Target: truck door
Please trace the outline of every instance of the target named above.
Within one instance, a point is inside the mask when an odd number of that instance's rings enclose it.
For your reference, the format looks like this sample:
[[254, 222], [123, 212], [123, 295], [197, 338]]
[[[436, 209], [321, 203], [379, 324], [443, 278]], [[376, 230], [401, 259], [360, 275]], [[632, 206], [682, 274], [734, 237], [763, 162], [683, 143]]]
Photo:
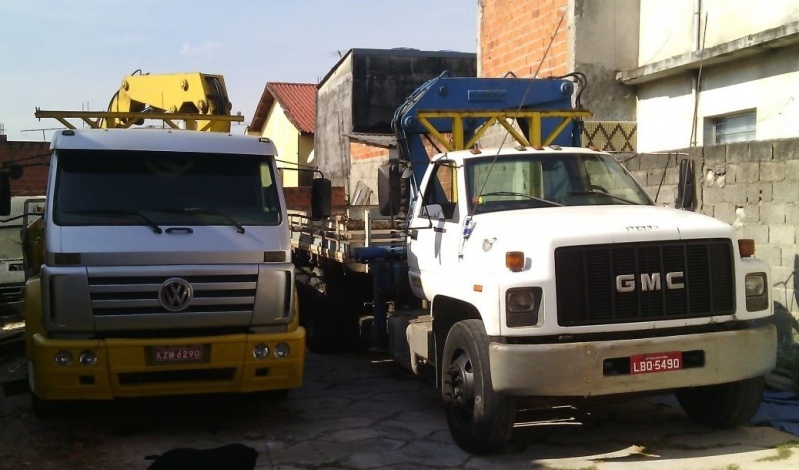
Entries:
[[411, 285], [416, 295], [431, 300], [424, 292], [430, 293], [429, 287], [435, 282], [445, 282], [457, 263], [457, 250], [461, 229], [460, 222], [463, 210], [458, 203], [457, 167], [448, 161], [434, 164], [422, 187], [422, 191], [413, 209], [413, 217], [409, 226], [408, 253], [409, 274]]

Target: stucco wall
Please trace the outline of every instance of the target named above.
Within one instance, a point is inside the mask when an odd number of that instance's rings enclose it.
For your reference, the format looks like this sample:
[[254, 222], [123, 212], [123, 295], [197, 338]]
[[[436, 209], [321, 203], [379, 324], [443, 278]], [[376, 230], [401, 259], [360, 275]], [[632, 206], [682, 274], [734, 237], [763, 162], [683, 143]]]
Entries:
[[678, 178], [678, 161], [683, 158], [693, 159], [696, 175], [697, 201], [696, 211], [711, 216], [734, 226], [739, 237], [755, 239], [756, 257], [765, 260], [771, 267], [772, 296], [776, 306], [799, 316], [798, 286], [799, 254], [797, 247], [797, 227], [799, 223], [799, 138], [678, 149], [674, 151], [680, 155], [640, 155], [634, 158], [620, 157], [625, 165], [653, 198], [659, 193], [658, 203], [673, 206]]
[[[275, 101], [266, 120], [262, 135], [269, 138], [275, 143], [278, 154], [277, 159], [294, 163], [294, 165], [278, 162], [277, 167], [297, 168], [299, 150], [298, 146], [299, 132], [291, 123], [287, 118], [283, 109], [279, 102]], [[283, 186], [294, 187], [298, 185], [298, 171], [281, 171]]]
[[[697, 145], [704, 144], [706, 119], [753, 109], [757, 113], [755, 134], [756, 140], [782, 138], [799, 135], [799, 59], [799, 44], [744, 58], [722, 65], [703, 68], [699, 98], [697, 103]], [[690, 145], [694, 106], [694, 95], [691, 75], [684, 74], [638, 86], [638, 150], [644, 152], [683, 147]]]
[[352, 62], [350, 54], [342, 60], [319, 87], [317, 93], [315, 147], [315, 159], [313, 163], [319, 167], [331, 181], [334, 186], [343, 186], [348, 193], [349, 186], [348, 181], [350, 159], [345, 135], [351, 132], [352, 120]]
[[572, 52], [569, 66], [573, 71], [582, 72], [588, 79], [588, 86], [582, 96], [583, 103], [593, 114], [590, 120], [603, 120], [620, 121], [635, 120], [636, 102], [634, 90], [615, 81], [615, 71], [636, 66], [638, 55], [639, 0], [572, 0], [573, 8], [570, 48]]
[[[643, 65], [700, 49], [703, 42], [706, 49], [742, 37], [785, 24], [786, 19], [795, 21], [799, 16], [799, 3], [794, 0], [771, 0], [767, 2], [758, 2], [750, 0], [640, 0], [641, 7], [640, 24], [641, 35], [639, 57], [639, 65]], [[700, 38], [706, 30], [704, 41]]]

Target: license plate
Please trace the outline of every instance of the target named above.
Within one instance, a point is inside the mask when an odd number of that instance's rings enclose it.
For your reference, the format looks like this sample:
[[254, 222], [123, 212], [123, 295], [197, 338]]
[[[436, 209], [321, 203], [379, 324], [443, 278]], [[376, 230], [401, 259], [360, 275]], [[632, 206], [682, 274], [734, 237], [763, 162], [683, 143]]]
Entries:
[[680, 370], [683, 368], [682, 355], [680, 351], [666, 352], [630, 356], [630, 373], [634, 375], [648, 373], [664, 372], [676, 370]]
[[156, 346], [152, 348], [152, 355], [153, 363], [159, 364], [168, 363], [180, 363], [205, 362], [205, 347], [200, 344], [196, 345], [168, 346]]

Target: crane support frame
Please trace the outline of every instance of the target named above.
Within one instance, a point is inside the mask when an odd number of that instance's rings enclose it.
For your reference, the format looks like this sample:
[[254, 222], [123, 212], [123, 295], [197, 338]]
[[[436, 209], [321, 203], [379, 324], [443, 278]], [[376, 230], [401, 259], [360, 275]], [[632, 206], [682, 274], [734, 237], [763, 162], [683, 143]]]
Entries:
[[[76, 129], [76, 125], [68, 120], [73, 119], [79, 119], [91, 128], [129, 128], [140, 123], [145, 120], [158, 120], [163, 121], [165, 125], [173, 129], [181, 129], [207, 131], [211, 129], [213, 123], [224, 122], [230, 122], [244, 122], [244, 116], [238, 115], [199, 115], [195, 113], [130, 112], [86, 111], [69, 111], [43, 110], [37, 109], [34, 114], [36, 118], [54, 118], [69, 129]], [[185, 127], [180, 127], [180, 122], [184, 123]]]

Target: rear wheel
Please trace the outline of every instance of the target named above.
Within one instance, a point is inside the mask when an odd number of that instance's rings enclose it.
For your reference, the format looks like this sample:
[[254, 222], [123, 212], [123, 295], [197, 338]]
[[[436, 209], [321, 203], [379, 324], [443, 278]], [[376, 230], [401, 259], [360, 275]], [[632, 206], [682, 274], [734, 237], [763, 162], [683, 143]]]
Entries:
[[747, 423], [754, 416], [761, 404], [764, 385], [764, 378], [761, 376], [753, 378], [730, 383], [688, 388], [677, 391], [676, 396], [682, 408], [690, 418], [704, 425], [717, 428], [730, 428]]
[[449, 429], [456, 443], [467, 452], [479, 454], [499, 451], [507, 444], [511, 436], [516, 411], [515, 398], [494, 391], [491, 379], [488, 355], [488, 338], [481, 320], [465, 320], [455, 324], [449, 332], [444, 346], [442, 366], [442, 392]]

